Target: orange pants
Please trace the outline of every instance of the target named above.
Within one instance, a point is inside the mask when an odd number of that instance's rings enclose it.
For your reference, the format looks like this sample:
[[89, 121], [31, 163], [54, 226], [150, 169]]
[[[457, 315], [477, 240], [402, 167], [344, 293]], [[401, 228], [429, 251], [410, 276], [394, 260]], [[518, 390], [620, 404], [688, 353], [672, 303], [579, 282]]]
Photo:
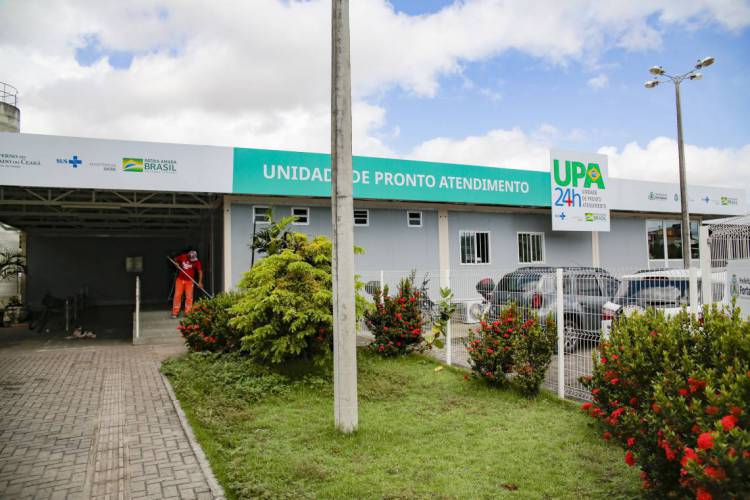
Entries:
[[185, 305], [184, 309], [186, 314], [190, 312], [193, 302], [194, 283], [189, 280], [184, 280], [177, 278], [175, 284], [175, 288], [172, 307], [172, 315], [179, 315], [183, 292], [185, 296]]

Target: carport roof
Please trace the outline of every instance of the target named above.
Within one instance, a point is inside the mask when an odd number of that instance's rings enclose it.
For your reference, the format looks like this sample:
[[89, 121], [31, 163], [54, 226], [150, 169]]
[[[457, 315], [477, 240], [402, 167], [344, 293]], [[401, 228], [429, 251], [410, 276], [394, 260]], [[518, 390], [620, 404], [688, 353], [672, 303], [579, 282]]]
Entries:
[[16, 187], [0, 186], [0, 221], [11, 226], [28, 231], [44, 231], [46, 235], [58, 232], [64, 233], [112, 235], [156, 235], [181, 234], [199, 230], [201, 226], [210, 216], [211, 210], [218, 207], [221, 198], [214, 194], [202, 193], [157, 192], [58, 188]]

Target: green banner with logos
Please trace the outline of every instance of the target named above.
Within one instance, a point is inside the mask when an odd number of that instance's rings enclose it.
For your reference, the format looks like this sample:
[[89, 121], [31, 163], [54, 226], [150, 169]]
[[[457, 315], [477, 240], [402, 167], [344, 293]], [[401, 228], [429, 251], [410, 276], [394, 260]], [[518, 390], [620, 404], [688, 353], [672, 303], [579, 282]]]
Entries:
[[[550, 206], [550, 180], [548, 172], [405, 160], [354, 156], [353, 161], [354, 197], [361, 199], [372, 199], [485, 204], [521, 206]], [[233, 194], [250, 194], [329, 197], [331, 193], [331, 160], [329, 154], [238, 148], [234, 148], [233, 173]]]

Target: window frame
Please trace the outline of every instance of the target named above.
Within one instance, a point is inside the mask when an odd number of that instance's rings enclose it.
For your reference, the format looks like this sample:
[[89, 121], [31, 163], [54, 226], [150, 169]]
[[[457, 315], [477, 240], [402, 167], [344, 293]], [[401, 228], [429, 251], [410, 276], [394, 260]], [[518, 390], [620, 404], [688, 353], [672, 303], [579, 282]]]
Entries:
[[[645, 237], [647, 261], [650, 269], [652, 263], [662, 263], [663, 267], [669, 268], [669, 261], [679, 261], [683, 259], [684, 251], [681, 246], [682, 238], [682, 224], [681, 220], [671, 219], [658, 219], [650, 218], [645, 220]], [[649, 222], [659, 222], [661, 225], [661, 238], [663, 250], [663, 258], [651, 258], [649, 242]], [[680, 235], [680, 240], [681, 255], [678, 257], [670, 257], [668, 245], [669, 239], [667, 232], [668, 223], [679, 223], [681, 232]], [[695, 220], [691, 219], [689, 222], [690, 240], [690, 256], [691, 260], [700, 260], [700, 248], [699, 244], [694, 246], [694, 236], [699, 240], [699, 236], [701, 220]], [[692, 230], [695, 226], [698, 232], [695, 236]], [[696, 255], [692, 255], [694, 250]]]
[[[358, 227], [369, 227], [370, 225], [370, 210], [368, 209], [357, 208], [353, 209], [353, 226]], [[360, 224], [356, 222], [356, 213], [359, 212], [365, 212], [367, 222], [364, 224]]]
[[292, 223], [292, 225], [301, 226], [310, 226], [310, 207], [290, 207], [290, 215], [296, 218], [295, 210], [304, 210], [306, 213], [305, 218], [305, 222], [301, 222], [295, 219]]
[[[460, 265], [465, 266], [472, 266], [491, 265], [492, 260], [491, 253], [491, 231], [487, 230], [459, 230], [459, 249]], [[474, 240], [474, 262], [464, 262], [464, 253], [462, 247], [463, 238], [465, 234], [471, 234]], [[487, 262], [476, 262], [478, 258], [478, 250], [479, 246], [476, 239], [478, 233], [487, 234]]]
[[[268, 215], [272, 215], [272, 207], [267, 205], [252, 205], [252, 220], [255, 225], [262, 224], [269, 224], [268, 218], [267, 220]], [[267, 211], [263, 220], [257, 220], [257, 209], [263, 209], [267, 210]]]
[[[518, 264], [525, 264], [532, 265], [545, 264], [546, 260], [546, 250], [545, 233], [538, 231], [516, 231], [516, 244], [517, 256]], [[532, 260], [526, 261], [522, 261], [521, 256], [520, 240], [519, 239], [521, 235], [540, 236], [541, 238], [541, 260], [537, 261]], [[531, 252], [528, 253], [531, 255]]]
[[[422, 211], [418, 211], [406, 210], [407, 227], [414, 228], [419, 228], [423, 227], [423, 215]], [[410, 219], [411, 214], [418, 214], [419, 216], [419, 224], [412, 224], [411, 221], [411, 217]]]

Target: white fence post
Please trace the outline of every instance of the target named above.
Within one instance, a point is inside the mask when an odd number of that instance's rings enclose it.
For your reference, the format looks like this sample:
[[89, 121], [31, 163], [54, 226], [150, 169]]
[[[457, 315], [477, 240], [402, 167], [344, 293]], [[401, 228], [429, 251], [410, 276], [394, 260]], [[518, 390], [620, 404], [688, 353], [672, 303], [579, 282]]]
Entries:
[[711, 249], [709, 241], [709, 228], [706, 226], [701, 226], [699, 232], [699, 253], [701, 273], [703, 304], [710, 306], [713, 302], [713, 286], [711, 264]]
[[557, 338], [557, 358], [558, 396], [563, 399], [565, 398], [565, 377], [564, 328], [564, 314], [563, 275], [563, 270], [559, 267], [556, 271], [556, 316]]
[[699, 311], [698, 289], [697, 278], [697, 269], [691, 266], [689, 270], [689, 298], [690, 310], [691, 314], [697, 315]]
[[135, 324], [134, 331], [136, 339], [140, 338], [140, 303], [141, 299], [140, 294], [140, 279], [139, 275], [136, 275], [135, 305]]
[[[449, 318], [447, 325], [446, 332], [446, 337], [445, 341], [446, 347], [446, 362], [449, 366], [452, 365], [452, 318]], [[450, 288], [450, 270], [445, 270], [446, 276], [443, 287]]]
[[381, 295], [382, 293], [385, 285], [384, 276], [384, 270], [381, 269], [380, 272], [380, 285]]

